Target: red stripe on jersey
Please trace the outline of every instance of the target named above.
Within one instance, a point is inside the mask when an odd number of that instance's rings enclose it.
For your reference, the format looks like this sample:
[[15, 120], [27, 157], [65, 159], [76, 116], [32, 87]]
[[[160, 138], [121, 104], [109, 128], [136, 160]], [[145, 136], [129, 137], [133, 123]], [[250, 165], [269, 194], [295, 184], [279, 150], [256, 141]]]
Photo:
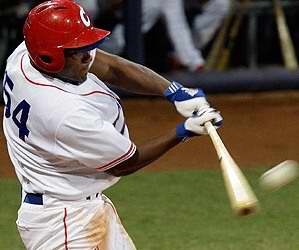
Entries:
[[[64, 92], [72, 94], [76, 94], [63, 89], [59, 87], [54, 85], [44, 84], [36, 82], [33, 81], [29, 79], [29, 78], [25, 73], [23, 67], [23, 61], [25, 54], [24, 54], [21, 59], [21, 70], [24, 76], [27, 81], [34, 85], [46, 87], [49, 87], [57, 89]], [[77, 94], [81, 96], [86, 96], [96, 94], [101, 94], [109, 96], [115, 99], [118, 99], [115, 96], [109, 93], [104, 92], [100, 91], [94, 91], [90, 92], [82, 94]]]
[[131, 145], [129, 149], [125, 154], [118, 158], [103, 166], [95, 168], [102, 171], [104, 171], [115, 166], [116, 165], [128, 159], [134, 154], [136, 150], [136, 147], [132, 142]]
[[64, 219], [63, 217], [64, 228], [65, 240], [64, 242], [65, 250], [68, 250], [68, 240], [67, 227], [66, 222], [67, 214], [67, 210], [68, 209], [64, 208]]

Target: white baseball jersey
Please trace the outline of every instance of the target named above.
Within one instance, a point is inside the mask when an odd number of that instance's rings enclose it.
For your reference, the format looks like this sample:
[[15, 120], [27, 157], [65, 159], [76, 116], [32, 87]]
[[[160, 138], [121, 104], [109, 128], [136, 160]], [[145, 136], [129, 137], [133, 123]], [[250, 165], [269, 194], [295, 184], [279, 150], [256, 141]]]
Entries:
[[6, 104], [3, 125], [5, 135], [7, 139], [8, 150], [17, 175], [22, 185], [23, 190], [28, 193], [42, 193], [55, 198], [65, 200], [74, 200], [83, 199], [91, 194], [102, 191], [117, 182], [120, 179], [103, 172], [130, 158], [134, 153], [137, 147], [130, 140], [121, 105], [118, 96], [114, 93], [101, 81], [95, 75], [88, 73], [87, 80], [79, 85], [68, 83], [41, 73], [31, 65], [24, 41], [12, 54], [8, 59], [4, 82], [4, 99]]

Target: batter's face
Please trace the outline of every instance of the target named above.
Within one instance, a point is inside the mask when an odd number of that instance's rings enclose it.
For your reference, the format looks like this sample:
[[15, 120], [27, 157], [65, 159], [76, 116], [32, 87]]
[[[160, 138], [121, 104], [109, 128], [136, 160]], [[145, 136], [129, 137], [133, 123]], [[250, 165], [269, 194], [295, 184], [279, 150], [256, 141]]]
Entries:
[[86, 52], [82, 52], [66, 51], [65, 54], [65, 64], [64, 69], [57, 75], [64, 79], [74, 81], [79, 83], [85, 81], [87, 77], [87, 74], [89, 70], [92, 59], [92, 55], [91, 51]]

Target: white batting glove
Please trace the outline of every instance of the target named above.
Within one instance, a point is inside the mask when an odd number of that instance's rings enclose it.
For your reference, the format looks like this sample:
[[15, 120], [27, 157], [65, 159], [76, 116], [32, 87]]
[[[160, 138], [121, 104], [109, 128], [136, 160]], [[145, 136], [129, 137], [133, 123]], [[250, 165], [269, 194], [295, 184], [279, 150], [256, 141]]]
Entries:
[[211, 107], [206, 99], [204, 92], [199, 88], [186, 88], [184, 87], [180, 84], [176, 82], [172, 82], [172, 84], [165, 90], [164, 94], [167, 99], [174, 104], [178, 112], [182, 115], [186, 117], [190, 117], [195, 114], [201, 109]]
[[176, 130], [176, 134], [178, 138], [186, 138], [191, 137], [197, 135], [204, 135], [208, 133], [204, 125], [206, 122], [211, 121], [215, 128], [218, 129], [222, 124], [223, 119], [219, 112], [212, 108], [203, 108], [200, 112], [196, 113], [198, 114], [189, 118], [184, 122], [177, 125]]

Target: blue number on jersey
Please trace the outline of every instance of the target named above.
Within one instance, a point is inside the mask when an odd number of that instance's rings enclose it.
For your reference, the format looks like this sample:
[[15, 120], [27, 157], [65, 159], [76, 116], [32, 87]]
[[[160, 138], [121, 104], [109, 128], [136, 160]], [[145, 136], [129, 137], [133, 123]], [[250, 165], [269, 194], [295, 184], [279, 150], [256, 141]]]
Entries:
[[[28, 117], [30, 109], [31, 106], [25, 101], [27, 100], [22, 100], [16, 107], [13, 111], [12, 115], [12, 119], [16, 126], [18, 127], [19, 131], [19, 138], [25, 141], [25, 136], [29, 137], [29, 131], [26, 124], [27, 124]], [[5, 107], [6, 105], [5, 113], [5, 117], [10, 119], [11, 115], [11, 100], [10, 95], [7, 89], [6, 88], [7, 85], [11, 92], [12, 91], [14, 86], [14, 84], [7, 74], [5, 74], [4, 83], [4, 93], [6, 97]], [[17, 118], [18, 114], [20, 114], [20, 119]]]
[[11, 116], [11, 99], [9, 93], [6, 89], [6, 85], [8, 85], [9, 89], [12, 91], [14, 86], [13, 82], [11, 80], [7, 75], [8, 74], [5, 74], [4, 79], [4, 86], [3, 90], [7, 100], [5, 104], [6, 107], [5, 112], [5, 117], [8, 118]]

